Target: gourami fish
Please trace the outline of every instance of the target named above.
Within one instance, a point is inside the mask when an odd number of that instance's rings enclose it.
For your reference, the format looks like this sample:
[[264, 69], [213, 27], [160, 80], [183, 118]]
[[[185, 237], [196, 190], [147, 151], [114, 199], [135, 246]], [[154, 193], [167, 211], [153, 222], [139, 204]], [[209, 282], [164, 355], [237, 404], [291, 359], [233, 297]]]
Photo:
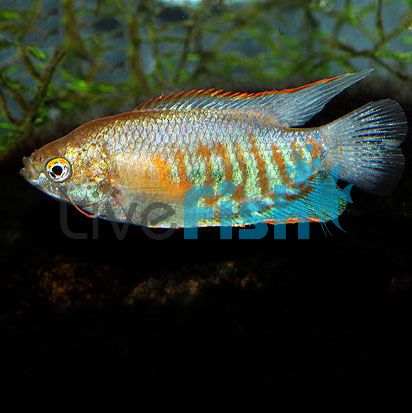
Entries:
[[[405, 161], [399, 146], [406, 136], [407, 128], [404, 112], [397, 102], [387, 99], [370, 103], [322, 127], [302, 128], [303, 124], [320, 111], [336, 95], [367, 76], [371, 69], [318, 81], [295, 89], [254, 93], [240, 93], [218, 90], [199, 90], [162, 96], [140, 105], [128, 112], [93, 120], [82, 125], [65, 136], [42, 147], [23, 160], [25, 166], [21, 172], [28, 181], [49, 195], [70, 202], [85, 215], [141, 225], [163, 227], [175, 226], [182, 227], [256, 224], [262, 222], [281, 223], [319, 221], [323, 222], [335, 219], [342, 213], [348, 201], [347, 195], [337, 186], [336, 179], [341, 179], [372, 193], [387, 194], [399, 180]], [[209, 208], [209, 213], [193, 221], [188, 218], [188, 200], [196, 187], [206, 190], [193, 198], [197, 207]], [[165, 218], [161, 205], [167, 205], [174, 212]]]

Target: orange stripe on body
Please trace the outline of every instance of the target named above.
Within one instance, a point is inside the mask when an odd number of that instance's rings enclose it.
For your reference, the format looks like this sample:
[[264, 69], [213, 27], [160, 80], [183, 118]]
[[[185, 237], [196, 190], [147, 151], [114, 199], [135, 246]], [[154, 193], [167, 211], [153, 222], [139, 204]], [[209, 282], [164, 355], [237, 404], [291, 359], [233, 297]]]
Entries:
[[152, 158], [152, 162], [155, 168], [157, 175], [157, 177], [161, 183], [165, 183], [168, 185], [172, 184], [171, 177], [171, 168], [169, 164], [163, 159], [159, 157]]
[[294, 139], [292, 142], [291, 147], [292, 153], [291, 151], [292, 158], [295, 162], [297, 164], [301, 161], [305, 160], [304, 159], [304, 150], [302, 146], [298, 144], [298, 139]]
[[294, 189], [298, 189], [300, 192], [297, 194], [286, 194], [286, 200], [289, 201], [297, 200], [305, 196], [311, 192], [315, 188], [307, 182], [311, 182], [315, 178], [315, 174], [309, 177], [306, 181], [302, 182], [298, 185], [292, 180], [288, 174], [286, 169], [286, 165], [280, 150], [276, 145], [272, 145], [272, 153], [280, 175], [282, 182], [284, 185]]
[[[212, 152], [210, 148], [206, 146], [199, 142], [198, 149], [198, 153], [202, 158], [205, 164], [205, 176], [204, 185], [210, 185], [214, 184], [212, 175], [213, 171], [213, 163], [211, 158]], [[212, 207], [216, 206], [217, 202], [220, 199], [220, 195], [214, 195], [216, 196], [208, 197], [204, 198], [204, 205], [207, 206]]]
[[236, 144], [234, 148], [235, 152], [235, 155], [239, 164], [240, 169], [242, 176], [242, 181], [235, 190], [233, 194], [233, 199], [236, 201], [241, 202], [245, 200], [245, 188], [247, 177], [247, 165], [243, 152], [241, 145], [237, 144]]
[[231, 160], [226, 147], [221, 143], [217, 143], [215, 148], [216, 152], [216, 154], [220, 156], [223, 162], [225, 173], [225, 180], [231, 182], [233, 178], [233, 167], [231, 163]]
[[322, 152], [322, 148], [315, 138], [311, 138], [310, 137], [309, 142], [312, 147], [311, 154], [312, 159], [315, 159], [320, 157]]
[[[184, 160], [184, 155], [182, 151], [178, 149], [175, 155], [175, 159], [177, 166], [179, 178], [179, 183], [172, 183], [171, 178], [170, 166], [169, 165], [168, 178], [166, 181], [170, 182], [172, 186], [170, 187], [172, 194], [175, 194], [177, 196], [183, 196], [186, 194], [187, 190], [191, 188], [192, 184], [188, 180], [186, 166]], [[163, 166], [168, 163], [163, 159], [161, 159], [159, 167], [165, 167]]]
[[257, 145], [256, 137], [252, 133], [248, 137], [249, 144], [251, 145], [251, 151], [257, 164], [258, 168], [258, 175], [260, 183], [262, 196], [264, 196], [270, 192], [269, 183], [267, 177], [266, 165], [262, 155], [258, 146]]
[[286, 167], [286, 164], [279, 147], [275, 145], [272, 145], [272, 152], [273, 158], [277, 167], [283, 184], [289, 186], [294, 186], [293, 182], [288, 174]]
[[[222, 160], [225, 173], [224, 180], [232, 182], [233, 168], [231, 164], [230, 158], [225, 147], [222, 143], [219, 142], [215, 144], [213, 149], [216, 155], [220, 156]], [[205, 205], [213, 207], [217, 204], [218, 200], [220, 200], [221, 196], [220, 194], [205, 199]], [[211, 163], [211, 169], [213, 166]]]
[[211, 150], [206, 146], [201, 143], [199, 143], [198, 148], [198, 153], [202, 158], [205, 164], [205, 178], [204, 185], [211, 185], [213, 182], [212, 177], [213, 165], [211, 159]]
[[186, 166], [184, 160], [184, 155], [182, 151], [183, 150], [178, 149], [175, 154], [175, 158], [177, 165], [179, 178], [181, 182], [188, 182], [187, 179], [187, 173]]

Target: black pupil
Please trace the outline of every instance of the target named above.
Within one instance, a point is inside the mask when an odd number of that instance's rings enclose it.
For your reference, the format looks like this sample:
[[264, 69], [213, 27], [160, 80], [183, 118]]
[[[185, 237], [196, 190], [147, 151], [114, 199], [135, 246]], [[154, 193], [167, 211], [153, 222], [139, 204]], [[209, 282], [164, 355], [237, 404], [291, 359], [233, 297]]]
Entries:
[[60, 176], [62, 174], [63, 170], [63, 169], [60, 165], [57, 165], [53, 166], [51, 170], [54, 175], [56, 176]]

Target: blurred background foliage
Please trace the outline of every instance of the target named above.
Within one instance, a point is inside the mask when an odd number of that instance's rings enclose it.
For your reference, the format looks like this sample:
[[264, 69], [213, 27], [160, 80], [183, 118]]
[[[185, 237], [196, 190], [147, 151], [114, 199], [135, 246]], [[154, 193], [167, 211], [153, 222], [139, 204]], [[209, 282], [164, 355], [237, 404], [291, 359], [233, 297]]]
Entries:
[[1, 0], [0, 16], [0, 154], [4, 155], [28, 140], [39, 126], [66, 119], [73, 126], [95, 116], [114, 113], [129, 109], [147, 98], [174, 90], [212, 87], [241, 90], [276, 88], [296, 85], [345, 72], [373, 66], [382, 69], [381, 75], [395, 78], [412, 86], [412, 0], [263, 0], [259, 1], [219, 0], [184, 1], [128, 0], [31, 0]]

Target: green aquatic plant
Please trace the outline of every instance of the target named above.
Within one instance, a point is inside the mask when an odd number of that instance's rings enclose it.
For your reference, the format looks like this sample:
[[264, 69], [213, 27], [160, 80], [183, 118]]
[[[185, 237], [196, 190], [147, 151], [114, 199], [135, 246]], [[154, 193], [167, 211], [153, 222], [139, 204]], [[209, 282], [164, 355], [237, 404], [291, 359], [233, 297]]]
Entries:
[[40, 125], [60, 119], [68, 119], [74, 124], [94, 116], [126, 110], [145, 98], [173, 90], [210, 87], [240, 89], [263, 89], [308, 82], [342, 72], [372, 66], [382, 69], [381, 73], [404, 82], [412, 82], [412, 0], [380, 0], [361, 1], [349, 0], [317, 0], [307, 1], [263, 0], [257, 1], [205, 0], [194, 2], [180, 1], [126, 0], [87, 2], [69, 0], [53, 3], [37, 0], [17, 3], [3, 1], [0, 11], [0, 153], [5, 154], [22, 143], [27, 143]]
[[0, 81], [2, 86], [4, 86], [20, 108], [20, 117], [15, 116], [9, 108], [6, 94], [0, 91], [1, 106], [6, 119], [6, 121], [0, 122], [0, 129], [8, 131], [4, 137], [4, 142], [1, 142], [0, 153], [11, 146], [27, 139], [31, 134], [35, 125], [42, 123], [44, 114], [43, 105], [54, 72], [58, 64], [65, 54], [60, 50], [56, 50], [47, 62], [42, 67], [42, 71], [35, 67], [29, 56], [29, 53], [43, 60], [45, 57], [43, 53], [32, 46], [28, 48], [20, 47], [22, 58], [26, 63], [28, 68], [34, 79], [36, 87], [29, 99], [26, 99], [22, 91], [25, 89], [19, 83], [11, 81], [9, 77], [12, 71], [5, 71], [0, 74]]

